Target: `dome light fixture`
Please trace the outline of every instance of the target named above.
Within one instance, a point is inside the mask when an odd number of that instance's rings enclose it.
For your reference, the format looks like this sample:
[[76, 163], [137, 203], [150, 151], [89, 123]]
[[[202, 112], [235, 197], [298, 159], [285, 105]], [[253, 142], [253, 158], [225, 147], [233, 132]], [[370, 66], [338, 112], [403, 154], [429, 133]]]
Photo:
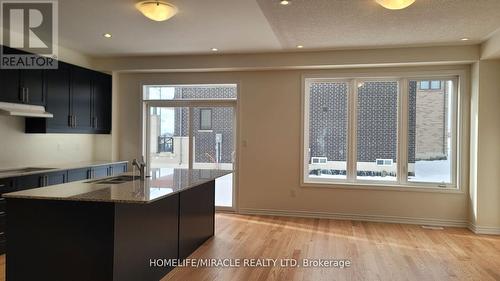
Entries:
[[162, 1], [141, 1], [134, 6], [146, 17], [152, 20], [157, 21], [164, 21], [169, 19], [175, 15], [178, 11], [177, 7], [169, 3]]
[[414, 3], [416, 1], [414, 0], [375, 0], [377, 3], [387, 9], [394, 10], [400, 10], [408, 7]]

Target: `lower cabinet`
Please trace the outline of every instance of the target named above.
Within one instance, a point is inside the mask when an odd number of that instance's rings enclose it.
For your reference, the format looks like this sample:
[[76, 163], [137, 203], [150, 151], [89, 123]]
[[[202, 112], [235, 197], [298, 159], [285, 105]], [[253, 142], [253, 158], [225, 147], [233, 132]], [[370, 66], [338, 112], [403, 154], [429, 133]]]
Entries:
[[44, 186], [54, 185], [61, 184], [68, 182], [67, 177], [67, 171], [59, 171], [61, 172], [56, 172], [45, 174], [44, 176], [46, 180]]
[[90, 178], [90, 169], [88, 168], [82, 168], [78, 169], [68, 170], [68, 182], [78, 181], [88, 179]]
[[59, 171], [24, 176], [20, 176], [15, 178], [0, 179], [0, 255], [5, 253], [5, 236], [5, 219], [7, 211], [6, 208], [5, 199], [1, 195], [5, 193], [60, 184], [93, 178], [108, 177], [106, 176], [118, 175], [127, 172], [128, 163], [118, 163], [116, 164], [109, 164], [100, 166], [90, 167]]
[[111, 176], [118, 175], [124, 173], [126, 173], [128, 169], [128, 164], [126, 163], [122, 163], [118, 164], [115, 164], [110, 166], [109, 169], [109, 175]]
[[104, 165], [106, 166], [100, 166], [92, 167], [91, 170], [91, 178], [98, 178], [105, 177], [109, 175], [109, 165]]
[[1, 197], [1, 194], [10, 192], [15, 191], [15, 179], [11, 178], [6, 178], [8, 179], [0, 179], [0, 254], [1, 254], [5, 253], [6, 235], [5, 219], [6, 217], [6, 203], [5, 198]]

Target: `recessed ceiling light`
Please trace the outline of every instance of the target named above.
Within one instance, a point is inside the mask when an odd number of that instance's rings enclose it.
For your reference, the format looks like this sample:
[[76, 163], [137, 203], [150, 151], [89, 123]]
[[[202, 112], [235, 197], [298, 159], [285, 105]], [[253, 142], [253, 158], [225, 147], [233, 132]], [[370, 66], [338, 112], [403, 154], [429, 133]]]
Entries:
[[416, 1], [414, 0], [375, 0], [376, 2], [382, 6], [387, 9], [394, 10], [398, 10], [406, 8], [411, 5]]
[[281, 5], [285, 6], [290, 4], [290, 1], [285, 0], [281, 0], [280, 3]]
[[469, 38], [461, 38], [461, 41], [469, 41]]
[[211, 51], [215, 52], [219, 51], [218, 48], [211, 48]]
[[302, 45], [297, 45], [296, 47], [300, 49], [304, 48], [304, 46]]
[[105, 33], [102, 35], [106, 38], [110, 38], [113, 36], [109, 33]]

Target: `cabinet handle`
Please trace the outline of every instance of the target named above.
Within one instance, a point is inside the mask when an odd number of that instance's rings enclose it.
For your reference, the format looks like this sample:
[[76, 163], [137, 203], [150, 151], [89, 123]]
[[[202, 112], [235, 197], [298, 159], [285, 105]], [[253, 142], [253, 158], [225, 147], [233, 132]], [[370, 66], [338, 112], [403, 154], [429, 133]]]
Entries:
[[23, 103], [25, 99], [24, 96], [24, 87], [19, 87], [18, 99], [22, 101]]
[[29, 103], [29, 99], [30, 101], [29, 96], [29, 88], [25, 88], [26, 92], [26, 103]]
[[95, 117], [95, 128], [99, 127], [98, 126], [98, 117]]
[[68, 126], [71, 127], [72, 127], [72, 115], [68, 115]]
[[77, 117], [76, 116], [72, 116], [74, 117], [74, 128], [78, 127], [77, 126]]

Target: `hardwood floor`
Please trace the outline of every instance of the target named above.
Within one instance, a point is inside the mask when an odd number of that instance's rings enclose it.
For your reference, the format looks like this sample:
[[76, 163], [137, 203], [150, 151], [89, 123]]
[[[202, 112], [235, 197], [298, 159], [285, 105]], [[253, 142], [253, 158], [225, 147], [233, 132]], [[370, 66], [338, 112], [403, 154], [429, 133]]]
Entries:
[[[308, 259], [349, 259], [353, 265], [349, 268], [265, 267], [256, 268], [246, 267], [229, 268], [215, 267], [197, 268], [177, 267], [160, 281], [186, 280], [340, 280], [500, 280], [500, 236], [491, 236], [475, 235], [466, 229], [450, 228], [443, 230], [434, 230], [424, 229], [419, 226], [320, 219], [236, 215], [219, 213], [216, 217], [216, 236], [199, 248], [190, 258], [275, 259], [292, 258], [297, 260]], [[5, 256], [0, 256], [0, 280], [4, 280]]]
[[299, 260], [304, 259], [325, 258], [348, 259], [352, 261], [351, 268], [286, 268], [278, 267], [256, 268], [176, 268], [160, 281], [184, 280], [337, 280], [500, 280], [500, 237], [476, 235], [466, 229], [450, 228], [443, 230], [429, 230], [413, 225], [407, 225], [318, 219], [216, 214], [216, 236], [196, 251], [190, 258], [293, 258]]

